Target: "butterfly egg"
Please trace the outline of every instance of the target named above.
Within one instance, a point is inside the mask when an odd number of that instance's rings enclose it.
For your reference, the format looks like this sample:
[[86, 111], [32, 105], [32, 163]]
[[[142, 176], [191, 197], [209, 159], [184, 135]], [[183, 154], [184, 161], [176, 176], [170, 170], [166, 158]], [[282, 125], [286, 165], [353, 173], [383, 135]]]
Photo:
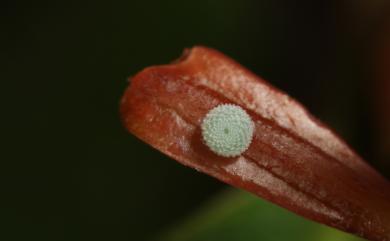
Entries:
[[252, 140], [254, 131], [254, 124], [252, 120], [245, 110], [239, 106], [231, 104], [221, 104], [208, 112], [202, 122], [201, 127], [203, 141], [208, 146], [211, 151], [220, 156], [227, 157], [233, 157], [241, 155], [245, 151], [247, 150]]

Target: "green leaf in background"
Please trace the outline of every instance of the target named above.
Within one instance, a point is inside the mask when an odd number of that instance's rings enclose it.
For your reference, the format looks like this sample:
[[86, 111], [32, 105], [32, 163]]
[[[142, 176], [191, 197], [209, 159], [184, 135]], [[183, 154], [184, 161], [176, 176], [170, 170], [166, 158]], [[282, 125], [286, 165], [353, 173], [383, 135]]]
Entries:
[[283, 240], [296, 241], [362, 241], [363, 239], [305, 219], [277, 206], [246, 192], [234, 189], [230, 189], [214, 197], [211, 201], [185, 220], [178, 223], [154, 240], [163, 241], [204, 241], [211, 240], [236, 241], [265, 240], [269, 241], [273, 240], [278, 241]]

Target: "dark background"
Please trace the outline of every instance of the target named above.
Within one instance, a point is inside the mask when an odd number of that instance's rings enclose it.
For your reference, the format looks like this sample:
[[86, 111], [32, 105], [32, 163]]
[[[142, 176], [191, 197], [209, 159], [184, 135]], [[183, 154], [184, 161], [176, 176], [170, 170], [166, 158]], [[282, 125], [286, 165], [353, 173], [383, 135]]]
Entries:
[[0, 3], [2, 51], [1, 92], [2, 102], [1, 127], [2, 133], [0, 180], [0, 240], [143, 240], [155, 235], [203, 203], [224, 185], [213, 179], [182, 166], [128, 134], [121, 124], [118, 113], [119, 100], [127, 84], [127, 78], [146, 66], [167, 63], [179, 56], [184, 48], [199, 44], [215, 48], [227, 54], [303, 103], [309, 110], [339, 133], [368, 161], [385, 175], [389, 176], [390, 170], [387, 160], [377, 148], [379, 128], [377, 122], [380, 118], [374, 110], [387, 111], [389, 106], [375, 106], [374, 75], [375, 57], [373, 53], [382, 34], [389, 27], [384, 20], [390, 15], [388, 1], [332, 0], [324, 1], [300, 0], [250, 0], [130, 1], [5, 1]]

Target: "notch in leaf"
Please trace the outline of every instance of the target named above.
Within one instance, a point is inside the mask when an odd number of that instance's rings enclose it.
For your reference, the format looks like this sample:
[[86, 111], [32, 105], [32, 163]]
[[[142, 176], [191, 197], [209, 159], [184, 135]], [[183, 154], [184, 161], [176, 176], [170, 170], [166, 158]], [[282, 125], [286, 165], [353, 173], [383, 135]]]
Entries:
[[[204, 47], [195, 47], [185, 51], [180, 59], [171, 64], [146, 68], [133, 77], [122, 99], [120, 111], [124, 125], [129, 131], [142, 140], [181, 163], [219, 179], [236, 187], [244, 189], [310, 219], [374, 240], [390, 240], [390, 183], [363, 161], [354, 151], [326, 126], [309, 114], [302, 105], [218, 51]], [[210, 110], [222, 104], [230, 104], [242, 107], [253, 122], [253, 138], [247, 149], [230, 158], [215, 154], [203, 141], [201, 127], [202, 121]]]

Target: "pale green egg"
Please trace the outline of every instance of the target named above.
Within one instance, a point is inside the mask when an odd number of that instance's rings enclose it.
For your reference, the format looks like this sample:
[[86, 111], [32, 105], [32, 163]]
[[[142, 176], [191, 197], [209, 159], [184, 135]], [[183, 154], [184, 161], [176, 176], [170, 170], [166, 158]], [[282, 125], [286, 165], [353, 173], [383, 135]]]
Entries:
[[212, 109], [208, 112], [203, 120], [201, 125], [203, 141], [209, 148], [212, 151], [216, 154], [225, 157], [233, 157], [241, 155], [245, 151], [247, 150], [252, 140], [254, 131], [254, 124], [251, 118], [244, 109], [237, 105], [229, 104], [222, 104]]

